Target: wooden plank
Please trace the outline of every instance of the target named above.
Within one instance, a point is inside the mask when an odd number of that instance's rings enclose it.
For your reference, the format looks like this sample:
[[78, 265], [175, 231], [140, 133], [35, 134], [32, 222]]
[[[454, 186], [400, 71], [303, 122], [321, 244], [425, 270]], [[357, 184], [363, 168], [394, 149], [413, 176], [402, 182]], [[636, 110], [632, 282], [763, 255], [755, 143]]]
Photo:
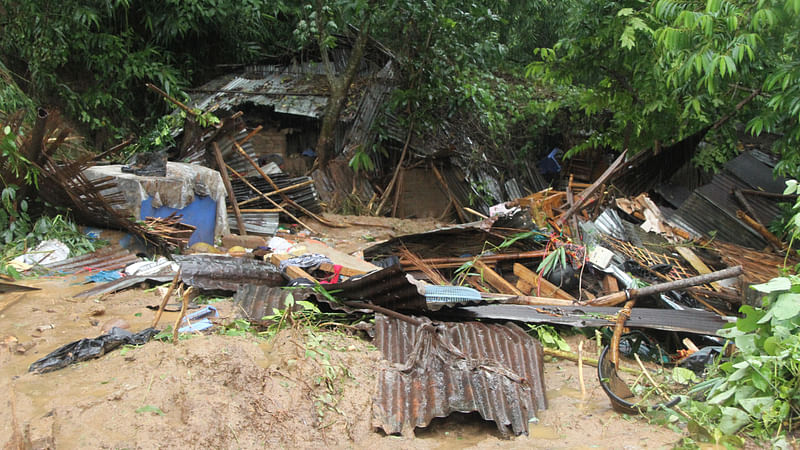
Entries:
[[544, 297], [551, 297], [569, 300], [576, 300], [573, 296], [551, 283], [543, 277], [538, 276], [537, 274], [521, 264], [515, 263], [513, 267], [514, 273], [515, 275], [527, 283], [532, 286], [533, 290], [538, 288], [538, 295]]
[[481, 261], [475, 261], [474, 268], [480, 271], [484, 280], [490, 285], [499, 291], [500, 293], [514, 295], [525, 295], [509, 282], [483, 262]]
[[[340, 265], [341, 268], [339, 274], [349, 277], [360, 275], [368, 273], [368, 271], [362, 270]], [[333, 273], [334, 271], [334, 264], [327, 263], [323, 263], [319, 265], [319, 269], [326, 272]]]
[[619, 291], [618, 280], [613, 276], [607, 273], [602, 280], [603, 294], [608, 294]]
[[[286, 273], [291, 279], [302, 278], [306, 278], [313, 282], [318, 283], [318, 281], [311, 275], [303, 269], [295, 266], [286, 266]], [[289, 254], [281, 254], [273, 253], [270, 257], [271, 263], [276, 266], [280, 266], [281, 261], [292, 258], [293, 256]]]
[[347, 267], [354, 270], [360, 270], [366, 273], [380, 268], [379, 267], [364, 260], [347, 254], [343, 252], [330, 247], [319, 241], [311, 239], [301, 240], [301, 245], [305, 247], [307, 253], [318, 253], [327, 256], [333, 263]]
[[[676, 246], [675, 249], [700, 275], [705, 274], [712, 273], [712, 271], [690, 248], [682, 246]], [[718, 292], [722, 292], [723, 288], [718, 282], [712, 282], [711, 285], [714, 290]]]

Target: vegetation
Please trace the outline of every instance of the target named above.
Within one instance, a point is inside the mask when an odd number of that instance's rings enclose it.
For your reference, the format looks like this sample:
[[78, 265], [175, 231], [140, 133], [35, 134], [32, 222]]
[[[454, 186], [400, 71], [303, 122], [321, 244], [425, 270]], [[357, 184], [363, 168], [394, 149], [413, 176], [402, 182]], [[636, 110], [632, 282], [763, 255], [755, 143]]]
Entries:
[[[186, 99], [184, 90], [215, 75], [219, 66], [297, 58], [322, 61], [331, 95], [317, 148], [323, 165], [329, 159], [334, 127], [370, 42], [395, 58], [400, 81], [387, 107], [407, 126], [424, 135], [435, 132], [444, 119], [468, 128], [476, 150], [498, 152], [506, 162], [531, 162], [559, 141], [570, 142], [569, 156], [587, 149], [649, 151], [698, 135], [710, 144], [696, 153], [695, 163], [711, 170], [739, 152], [742, 134], [768, 135], [781, 159], [777, 171], [797, 178], [800, 167], [800, 0], [656, 0], [582, 0], [523, 2], [484, 0], [463, 2], [316, 0], [310, 4], [287, 0], [273, 2], [221, 0], [90, 0], [86, 1], [0, 0], [0, 151], [3, 169], [14, 176], [0, 180], [0, 272], [16, 275], [6, 262], [46, 238], [58, 237], [80, 251], [91, 251], [96, 244], [61, 215], [49, 218], [33, 214], [34, 202], [21, 193], [37, 184], [37, 172], [21, 151], [37, 105], [52, 105], [99, 150], [133, 134], [143, 137], [131, 151], [149, 151], [170, 141], [176, 115], [164, 117], [168, 105], [144, 87], [151, 82], [178, 99]], [[798, 296], [800, 281], [785, 276], [760, 287], [767, 295], [764, 309], [744, 307], [745, 317], [724, 333], [737, 344], [738, 353], [716, 365], [700, 388], [705, 396], [687, 402], [692, 425], [713, 441], [737, 431], [777, 443], [797, 421]], [[297, 324], [319, 326], [329, 319], [311, 303], [296, 302], [273, 314], [267, 335]], [[351, 159], [352, 168], [365, 171], [374, 169], [372, 149], [359, 149]], [[347, 44], [352, 50], [343, 73], [332, 70], [334, 51]], [[542, 270], [565, 262], [563, 246], [543, 262]], [[228, 327], [226, 334], [249, 334], [255, 329], [242, 320]], [[531, 330], [553, 345], [560, 345], [549, 327]], [[309, 356], [328, 364], [312, 333]], [[800, 215], [792, 216], [789, 231], [793, 242], [800, 229]], [[794, 182], [786, 193], [799, 192]], [[470, 263], [459, 270], [469, 274]]]

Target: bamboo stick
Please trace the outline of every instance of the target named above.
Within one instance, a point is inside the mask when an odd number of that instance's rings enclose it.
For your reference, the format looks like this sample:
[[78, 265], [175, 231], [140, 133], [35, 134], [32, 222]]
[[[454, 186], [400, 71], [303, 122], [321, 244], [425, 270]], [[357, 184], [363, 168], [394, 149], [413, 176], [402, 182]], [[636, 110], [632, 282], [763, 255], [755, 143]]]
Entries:
[[243, 220], [235, 196], [226, 168], [227, 166], [223, 160], [221, 152], [217, 143], [213, 142], [213, 147], [216, 160], [219, 171], [231, 202], [235, 217], [237, 222], [239, 234], [243, 236], [247, 235]]
[[312, 232], [317, 233], [314, 229], [307, 225], [273, 200], [267, 196], [250, 183], [245, 177], [226, 164], [225, 166], [235, 175], [241, 180], [249, 187], [264, 198], [266, 200], [271, 203], [282, 212], [284, 213], [294, 220], [299, 224], [305, 228]]
[[599, 297], [593, 300], [587, 301], [586, 304], [594, 306], [613, 306], [624, 302], [629, 299], [639, 297], [656, 294], [672, 290], [679, 290], [724, 279], [737, 277], [743, 273], [742, 265], [729, 268], [719, 271], [675, 281], [657, 284], [638, 289], [630, 289]]

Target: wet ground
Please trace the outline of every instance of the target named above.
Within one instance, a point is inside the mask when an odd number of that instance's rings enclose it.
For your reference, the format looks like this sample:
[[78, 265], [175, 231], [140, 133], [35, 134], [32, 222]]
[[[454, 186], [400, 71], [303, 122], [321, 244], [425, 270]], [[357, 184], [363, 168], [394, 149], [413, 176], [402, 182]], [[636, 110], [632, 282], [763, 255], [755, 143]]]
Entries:
[[[613, 412], [597, 381], [594, 367], [583, 367], [587, 393], [582, 397], [576, 364], [568, 361], [548, 361], [544, 367], [549, 409], [539, 412], [539, 423], [531, 426], [529, 436], [504, 438], [493, 423], [484, 421], [476, 414], [454, 414], [408, 436], [387, 436], [372, 427], [371, 399], [375, 394], [375, 375], [382, 363], [379, 352], [365, 339], [340, 330], [315, 330], [313, 338], [303, 329], [288, 329], [269, 340], [248, 336], [205, 335], [182, 340], [175, 344], [155, 341], [137, 348], [121, 348], [99, 358], [45, 374], [27, 373], [28, 365], [66, 343], [102, 334], [103, 325], [123, 319], [134, 332], [149, 326], [155, 314], [145, 306], [159, 303], [159, 292], [140, 287], [96, 298], [72, 298], [74, 294], [86, 289], [82, 274], [25, 281], [43, 290], [0, 295], [0, 430], [0, 444], [33, 443], [34, 448], [302, 448], [320, 447], [375, 448], [670, 448], [683, 436], [668, 429], [647, 423], [646, 419], [624, 417]], [[373, 238], [351, 229], [352, 245], [352, 252]], [[229, 299], [213, 304], [230, 320], [233, 308]], [[177, 313], [165, 313], [160, 326], [174, 322]], [[586, 352], [595, 352], [593, 341], [585, 341]], [[574, 349], [581, 336], [569, 339]]]

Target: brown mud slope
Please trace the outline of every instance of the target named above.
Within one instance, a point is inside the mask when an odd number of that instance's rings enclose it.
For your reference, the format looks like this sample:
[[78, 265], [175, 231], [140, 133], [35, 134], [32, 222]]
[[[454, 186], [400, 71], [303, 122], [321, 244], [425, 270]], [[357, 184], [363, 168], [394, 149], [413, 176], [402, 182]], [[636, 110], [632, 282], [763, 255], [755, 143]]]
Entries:
[[[284, 330], [269, 341], [250, 336], [199, 335], [174, 344], [153, 341], [141, 347], [117, 349], [102, 357], [46, 374], [27, 373], [28, 365], [52, 351], [79, 338], [100, 336], [103, 326], [122, 318], [134, 332], [148, 327], [155, 313], [144, 306], [158, 304], [158, 293], [137, 288], [97, 298], [73, 299], [74, 294], [87, 289], [82, 276], [57, 277], [26, 281], [44, 290], [22, 293], [0, 294], [0, 446], [17, 449], [33, 442], [33, 448], [353, 448], [670, 448], [682, 436], [641, 419], [623, 418], [612, 411], [592, 367], [584, 367], [587, 395], [582, 400], [576, 364], [568, 361], [548, 361], [544, 367], [550, 409], [540, 412], [540, 423], [531, 426], [529, 436], [503, 438], [493, 423], [482, 421], [477, 414], [455, 414], [416, 431], [416, 436], [387, 436], [373, 428], [371, 406], [382, 358], [368, 340], [336, 331]], [[322, 241], [350, 253], [397, 234], [420, 232], [438, 226], [434, 223], [338, 216], [330, 219], [364, 225], [328, 231]], [[229, 300], [215, 303], [224, 319], [231, 320], [233, 307]], [[178, 313], [165, 313], [160, 326], [173, 323]], [[587, 352], [595, 352], [593, 341], [583, 342]], [[577, 336], [569, 342], [577, 349]]]
[[[493, 425], [472, 414], [436, 420], [429, 428], [417, 430], [417, 438], [386, 436], [371, 427], [371, 400], [375, 393], [375, 376], [382, 363], [379, 352], [365, 340], [333, 331], [285, 330], [269, 341], [251, 336], [239, 337], [218, 335], [198, 336], [173, 344], [154, 341], [138, 348], [118, 349], [102, 357], [47, 374], [27, 374], [27, 367], [35, 360], [69, 341], [99, 335], [104, 322], [120, 318], [130, 322], [133, 331], [147, 327], [154, 314], [143, 307], [158, 302], [157, 293], [134, 289], [99, 299], [73, 299], [69, 296], [85, 288], [73, 284], [81, 280], [71, 276], [63, 279], [31, 281], [45, 290], [22, 294], [5, 294], [0, 301], [7, 306], [0, 314], [3, 344], [0, 348], [0, 434], [5, 445], [28, 439], [38, 447], [65, 448], [188, 448], [341, 447], [446, 448], [454, 447], [585, 448], [648, 448], [669, 447], [681, 437], [666, 429], [635, 419], [625, 419], [611, 411], [592, 367], [584, 368], [588, 397], [581, 401], [576, 364], [566, 361], [547, 362], [545, 369], [550, 408], [540, 413], [540, 423], [532, 426], [529, 435], [504, 440]], [[231, 303], [227, 301], [216, 303], [223, 315], [230, 315]], [[175, 313], [166, 313], [162, 325], [174, 320]]]

